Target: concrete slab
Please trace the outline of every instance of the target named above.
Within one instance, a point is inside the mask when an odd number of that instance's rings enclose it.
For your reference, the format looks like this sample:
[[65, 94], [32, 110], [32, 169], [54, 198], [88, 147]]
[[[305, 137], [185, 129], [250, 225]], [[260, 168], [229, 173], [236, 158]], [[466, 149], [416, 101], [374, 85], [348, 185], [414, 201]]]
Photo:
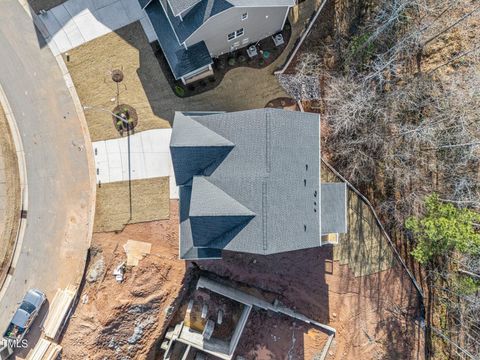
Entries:
[[95, 12], [96, 18], [113, 31], [124, 26], [129, 24], [131, 21], [128, 16], [125, 10], [120, 1], [117, 1], [109, 5], [98, 9]]
[[147, 18], [149, 17], [144, 17], [140, 19], [140, 22], [144, 30], [146, 35], [149, 42], [153, 42], [153, 41], [157, 40], [157, 36], [149, 19]]
[[136, 21], [140, 21], [150, 42], [156, 40], [156, 36], [154, 31], [144, 12], [136, 0], [69, 0], [64, 3], [53, 8], [39, 17], [45, 27], [49, 35], [47, 41], [55, 55], [66, 52], [87, 42], [123, 27]]
[[48, 13], [52, 14], [57, 20], [62, 27], [66, 25], [71, 19], [72, 17], [63, 3], [60, 5], [50, 10]]
[[133, 22], [144, 17], [143, 12], [138, 1], [124, 0], [120, 0], [121, 3], [131, 22]]
[[84, 12], [89, 12], [88, 9], [92, 8], [94, 4], [93, 3], [92, 1], [88, 0], [70, 0], [62, 4], [69, 14], [71, 18], [72, 17], [76, 15], [80, 15]]
[[[171, 129], [155, 129], [134, 134], [130, 136], [130, 145], [131, 179], [135, 180], [159, 177], [170, 177], [170, 199], [178, 199], [178, 189], [175, 182], [169, 147], [171, 134]], [[123, 138], [94, 142], [93, 144], [97, 173], [97, 182], [105, 183], [128, 180], [128, 137]]]
[[85, 42], [87, 42], [96, 38], [101, 34], [103, 35], [109, 33], [111, 30], [103, 24], [97, 20], [93, 14], [89, 11], [84, 11], [73, 19], [74, 20], [80, 31], [83, 37]]

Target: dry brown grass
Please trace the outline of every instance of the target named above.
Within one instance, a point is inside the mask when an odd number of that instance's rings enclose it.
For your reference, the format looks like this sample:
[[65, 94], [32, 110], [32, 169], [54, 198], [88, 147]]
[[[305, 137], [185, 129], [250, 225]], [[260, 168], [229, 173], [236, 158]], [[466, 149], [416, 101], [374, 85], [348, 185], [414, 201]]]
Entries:
[[[133, 106], [136, 110], [139, 118], [139, 122], [136, 131], [142, 131], [157, 128], [165, 128], [170, 127], [169, 122], [159, 116], [161, 104], [161, 97], [154, 87], [162, 82], [163, 74], [139, 22], [137, 22], [89, 42], [68, 52], [69, 56], [64, 57], [82, 104], [102, 108], [111, 111], [117, 103], [111, 100], [116, 97], [116, 85], [111, 78], [111, 70], [120, 69], [124, 72], [124, 79], [120, 86], [119, 102]], [[85, 113], [92, 141], [111, 139], [120, 137], [113, 125], [111, 114], [97, 110], [86, 110]]]
[[121, 231], [126, 224], [130, 224], [158, 220], [169, 219], [169, 177], [159, 177], [132, 181], [132, 219], [130, 219], [130, 213], [129, 190], [128, 181], [115, 182], [103, 184], [97, 188], [97, 196], [94, 228], [94, 232], [100, 232]]
[[[340, 264], [347, 265], [356, 276], [361, 276], [373, 274], [391, 268], [394, 261], [394, 257], [393, 252], [388, 243], [388, 241], [378, 225], [371, 210], [354, 191], [349, 188], [347, 193], [348, 201], [347, 205], [348, 217], [348, 232], [345, 234], [340, 234], [339, 243], [333, 247], [333, 259], [340, 261]], [[321, 174], [322, 182], [338, 182], [340, 181], [332, 171], [322, 163]]]
[[0, 285], [2, 284], [12, 256], [15, 242], [17, 237], [20, 214], [20, 186], [18, 165], [16, 152], [9, 127], [2, 107], [0, 105]]

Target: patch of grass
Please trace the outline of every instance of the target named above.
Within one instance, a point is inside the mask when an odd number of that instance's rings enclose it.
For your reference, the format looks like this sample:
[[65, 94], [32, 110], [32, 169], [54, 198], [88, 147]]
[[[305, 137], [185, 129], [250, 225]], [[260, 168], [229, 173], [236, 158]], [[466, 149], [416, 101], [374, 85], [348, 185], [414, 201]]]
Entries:
[[129, 189], [128, 181], [115, 182], [103, 184], [99, 188], [97, 185], [97, 196], [94, 226], [94, 232], [98, 232], [121, 231], [127, 223], [135, 223], [152, 221], [164, 219], [168, 219], [169, 215], [169, 177], [154, 178], [132, 181], [132, 217], [130, 220], [130, 212]]
[[89, 42], [69, 51], [69, 61], [65, 60], [82, 104], [99, 108], [84, 111], [92, 140], [95, 141], [116, 138], [120, 136], [114, 126], [111, 115], [104, 110], [112, 111], [117, 104], [116, 100], [117, 88], [116, 84], [111, 78], [111, 70], [120, 69], [124, 75], [124, 79], [119, 85], [119, 102], [128, 104], [136, 109], [138, 117], [138, 127], [134, 130], [141, 131], [157, 128], [169, 128], [171, 123], [157, 115], [162, 112], [162, 98], [156, 86], [162, 83], [163, 74], [139, 22], [136, 22], [125, 27]]

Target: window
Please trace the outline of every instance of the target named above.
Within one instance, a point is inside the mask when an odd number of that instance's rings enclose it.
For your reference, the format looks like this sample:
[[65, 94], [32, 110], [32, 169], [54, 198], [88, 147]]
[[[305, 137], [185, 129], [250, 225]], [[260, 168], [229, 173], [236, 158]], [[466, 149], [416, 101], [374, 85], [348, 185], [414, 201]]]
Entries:
[[241, 18], [242, 20], [242, 21], [247, 19], [248, 17], [248, 13], [243, 13]]
[[234, 32], [228, 34], [227, 37], [228, 41], [230, 41], [238, 37], [243, 36], [244, 32], [244, 29], [242, 28]]

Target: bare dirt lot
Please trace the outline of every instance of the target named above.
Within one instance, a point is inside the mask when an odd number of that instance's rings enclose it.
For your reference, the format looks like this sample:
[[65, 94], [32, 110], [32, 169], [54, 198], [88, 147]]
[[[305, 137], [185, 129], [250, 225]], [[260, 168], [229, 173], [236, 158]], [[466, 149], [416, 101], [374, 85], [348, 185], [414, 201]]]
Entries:
[[13, 250], [17, 235], [20, 212], [20, 184], [16, 150], [11, 135], [5, 114], [0, 105], [0, 286], [2, 285], [13, 254]]
[[[141, 224], [128, 225], [121, 233], [107, 233], [95, 234], [92, 243], [92, 254], [88, 274], [92, 275], [91, 270], [96, 269], [96, 281], [86, 283], [80, 296], [80, 300], [62, 341], [64, 359], [73, 360], [98, 359], [145, 359], [155, 341], [161, 336], [169, 307], [179, 295], [185, 280], [186, 268], [185, 262], [178, 260], [178, 207], [176, 201], [171, 201], [171, 219]], [[124, 282], [119, 285], [112, 274], [115, 267], [127, 259], [122, 246], [130, 239], [152, 243], [151, 254], [139, 262], [138, 267], [127, 269]]]
[[286, 316], [282, 316], [278, 314], [270, 314], [263, 310], [257, 310], [253, 309], [250, 315], [240, 341], [237, 347], [236, 356], [242, 356], [248, 360], [289, 359], [313, 359], [321, 353], [328, 337], [327, 334], [304, 323]]

